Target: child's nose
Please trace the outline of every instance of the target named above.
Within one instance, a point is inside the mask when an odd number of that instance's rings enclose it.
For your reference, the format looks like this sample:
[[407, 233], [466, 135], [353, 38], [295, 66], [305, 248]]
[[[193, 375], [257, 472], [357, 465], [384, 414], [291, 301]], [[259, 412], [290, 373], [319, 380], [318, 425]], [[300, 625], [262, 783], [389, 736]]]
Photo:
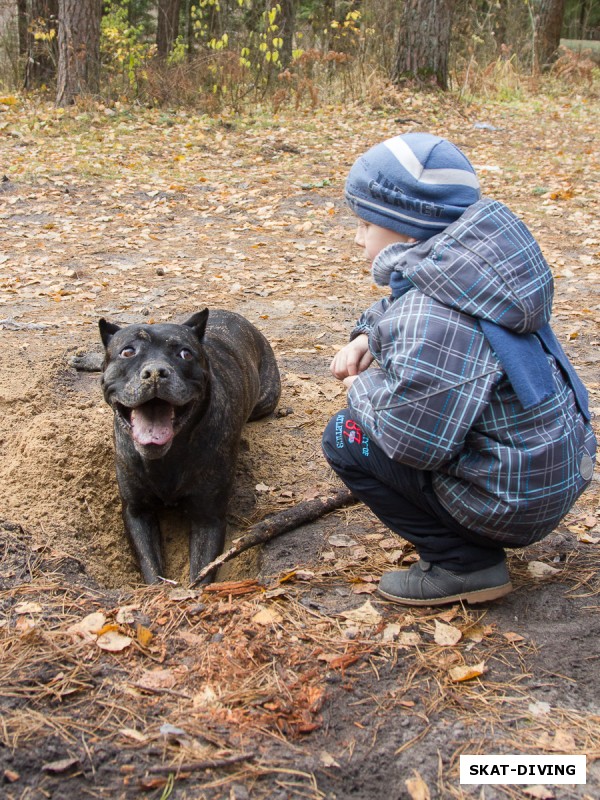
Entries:
[[356, 245], [360, 246], [364, 246], [364, 229], [360, 226], [358, 226], [356, 232], [354, 242]]

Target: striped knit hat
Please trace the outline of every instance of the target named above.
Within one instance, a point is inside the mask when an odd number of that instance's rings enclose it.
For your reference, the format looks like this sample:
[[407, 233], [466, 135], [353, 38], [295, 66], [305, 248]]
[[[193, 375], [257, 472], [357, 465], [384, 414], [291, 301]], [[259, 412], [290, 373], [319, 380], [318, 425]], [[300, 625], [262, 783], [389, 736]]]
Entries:
[[437, 234], [462, 215], [465, 209], [480, 199], [480, 186], [473, 167], [464, 154], [454, 145], [445, 139], [426, 133], [410, 133], [394, 137], [371, 148], [355, 162], [349, 174], [345, 187], [346, 199], [351, 209], [361, 218], [370, 223], [422, 240]]

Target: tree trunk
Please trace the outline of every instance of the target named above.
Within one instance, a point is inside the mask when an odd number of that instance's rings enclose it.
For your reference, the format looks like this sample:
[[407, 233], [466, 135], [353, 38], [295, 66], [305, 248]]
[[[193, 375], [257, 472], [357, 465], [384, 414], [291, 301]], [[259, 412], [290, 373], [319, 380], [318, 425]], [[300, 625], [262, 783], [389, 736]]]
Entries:
[[16, 0], [0, 0], [0, 85], [9, 88], [15, 87], [18, 82], [19, 44], [19, 20], [18, 9]]
[[99, 50], [102, 0], [59, 0], [59, 53], [56, 106], [65, 106], [73, 104], [78, 95], [98, 93], [99, 88], [100, 57]]
[[393, 82], [397, 84], [406, 79], [422, 82], [433, 83], [443, 90], [448, 89], [448, 61], [452, 21], [456, 0], [405, 0], [402, 7], [396, 53], [395, 66], [392, 76]]
[[166, 59], [171, 51], [179, 32], [179, 17], [181, 4], [180, 0], [159, 0], [158, 5], [157, 36], [156, 40], [158, 56], [162, 59]]
[[543, 69], [549, 66], [556, 55], [559, 47], [565, 8], [565, 0], [539, 0], [538, 9], [535, 20], [535, 51], [537, 64]]
[[280, 53], [281, 66], [286, 69], [292, 61], [293, 44], [295, 33], [296, 9], [296, 0], [280, 0], [279, 4], [281, 9], [280, 14], [276, 21], [280, 27], [279, 35], [282, 37], [283, 43]]
[[23, 78], [23, 85], [25, 89], [34, 88], [55, 79], [58, 56], [57, 36], [58, 8], [58, 0], [17, 0], [18, 16], [19, 51], [24, 63]]

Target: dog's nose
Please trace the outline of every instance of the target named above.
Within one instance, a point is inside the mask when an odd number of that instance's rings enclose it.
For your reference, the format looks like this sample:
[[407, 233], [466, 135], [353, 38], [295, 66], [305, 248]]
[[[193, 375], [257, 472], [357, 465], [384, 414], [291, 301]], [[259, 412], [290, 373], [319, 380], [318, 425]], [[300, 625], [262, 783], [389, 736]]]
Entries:
[[157, 363], [149, 363], [141, 370], [141, 376], [142, 380], [157, 380], [166, 379], [169, 375], [169, 370], [167, 366]]

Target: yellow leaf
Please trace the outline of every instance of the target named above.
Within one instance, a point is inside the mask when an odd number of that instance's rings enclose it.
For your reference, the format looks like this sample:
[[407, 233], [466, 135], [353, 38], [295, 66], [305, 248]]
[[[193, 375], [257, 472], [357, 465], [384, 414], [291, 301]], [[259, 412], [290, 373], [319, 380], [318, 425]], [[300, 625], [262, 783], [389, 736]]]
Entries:
[[143, 647], [147, 647], [152, 639], [154, 635], [149, 629], [142, 625], [138, 623], [136, 627], [136, 637], [139, 644]]
[[107, 623], [100, 628], [100, 629], [96, 631], [96, 635], [99, 637], [107, 633], [111, 632], [118, 631], [119, 627], [116, 623]]
[[406, 779], [405, 783], [407, 791], [411, 800], [430, 800], [430, 790], [418, 771], [414, 770], [414, 777]]
[[473, 665], [466, 665], [454, 667], [448, 671], [452, 681], [457, 682], [464, 682], [481, 676], [487, 671], [487, 667], [483, 661]]

